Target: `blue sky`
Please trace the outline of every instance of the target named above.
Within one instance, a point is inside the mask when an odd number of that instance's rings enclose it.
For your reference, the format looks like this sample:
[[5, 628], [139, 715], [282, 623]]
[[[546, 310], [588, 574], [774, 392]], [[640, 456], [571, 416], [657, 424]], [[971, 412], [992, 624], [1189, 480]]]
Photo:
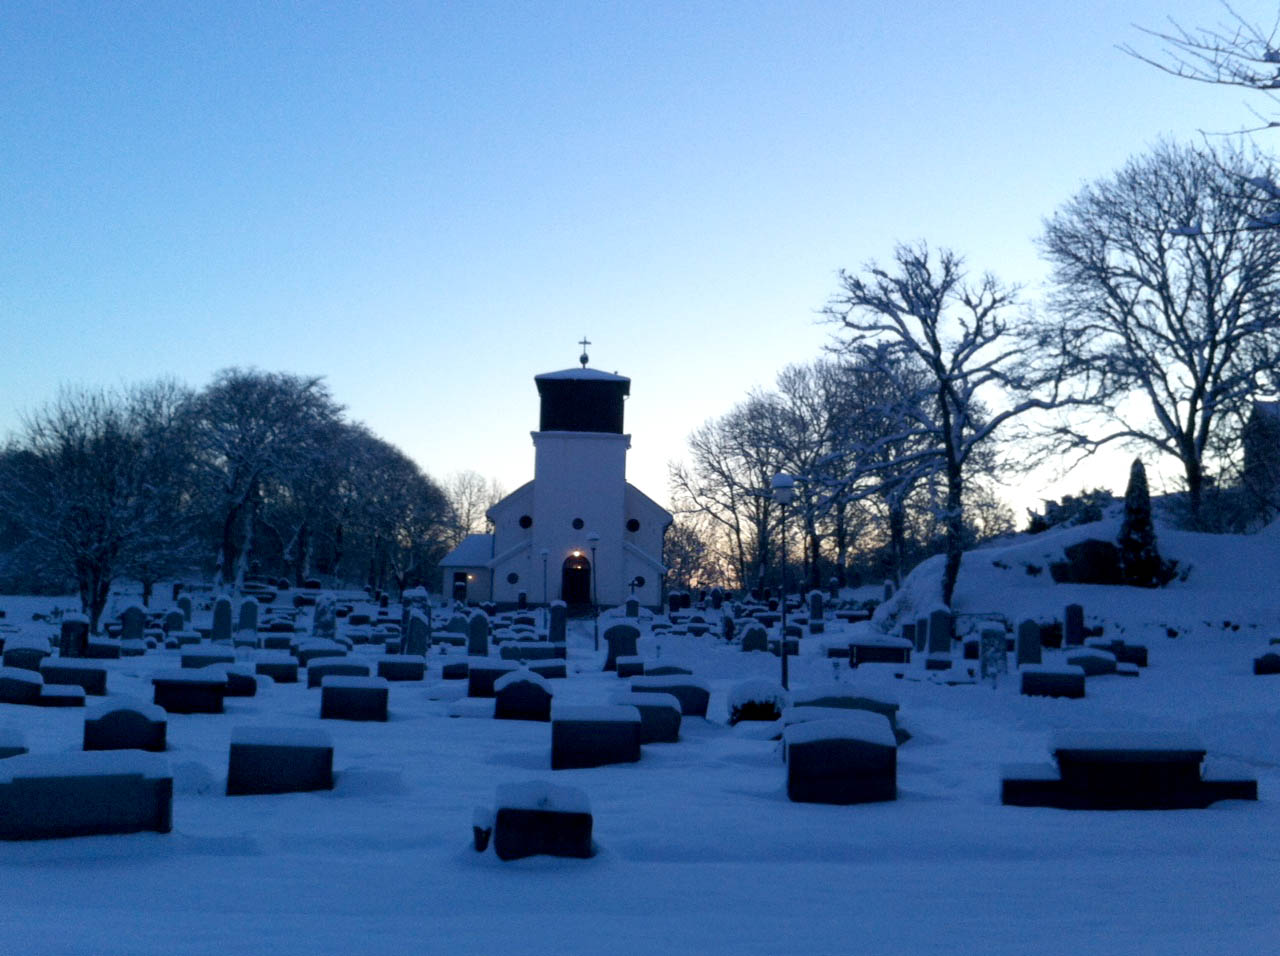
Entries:
[[[1248, 93], [1178, 81], [1117, 51], [1120, 42], [1156, 49], [1132, 25], [1213, 24], [1223, 13], [1211, 0], [1083, 1], [1054, 9], [1018, 2], [904, 3], [4, 3], [0, 23], [0, 434], [67, 384], [112, 385], [173, 375], [197, 387], [229, 364], [325, 375], [350, 415], [401, 447], [437, 478], [468, 467], [514, 487], [531, 477], [537, 410], [532, 375], [573, 365], [585, 332], [595, 366], [632, 377], [630, 479], [658, 500], [666, 500], [666, 462], [681, 455], [686, 434], [791, 363], [815, 358], [832, 331], [815, 320], [841, 269], [889, 257], [895, 241], [921, 238], [962, 251], [972, 267], [1024, 285], [1032, 302], [1046, 271], [1033, 248], [1042, 220], [1086, 181], [1106, 175], [1162, 135], [1186, 137], [1248, 123]], [[1044, 491], [1123, 483], [1128, 470], [1075, 476]], [[1253, 2], [1237, 9], [1264, 20], [1275, 11]], [[1041, 487], [1023, 486], [1018, 501], [1033, 501]]]

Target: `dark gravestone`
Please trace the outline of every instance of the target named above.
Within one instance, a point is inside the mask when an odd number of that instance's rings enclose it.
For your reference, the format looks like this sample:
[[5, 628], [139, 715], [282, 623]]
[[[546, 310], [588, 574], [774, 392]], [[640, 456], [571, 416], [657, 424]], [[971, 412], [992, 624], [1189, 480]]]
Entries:
[[493, 842], [496, 855], [505, 862], [535, 855], [547, 855], [585, 859], [592, 855], [592, 818], [586, 796], [580, 790], [538, 782], [526, 784], [504, 785], [497, 788], [496, 812], [494, 816]]
[[550, 608], [549, 641], [556, 643], [565, 643], [566, 639], [567, 615], [567, 605], [562, 601], [552, 601]]
[[131, 605], [124, 610], [120, 616], [121, 630], [121, 640], [138, 640], [142, 639], [146, 621], [145, 611], [137, 605]]
[[759, 651], [764, 652], [768, 650], [768, 639], [766, 630], [758, 624], [752, 623], [744, 629], [741, 646], [743, 651]]
[[673, 676], [637, 677], [632, 680], [632, 692], [643, 693], [660, 693], [673, 695], [680, 703], [682, 715], [705, 718], [710, 696], [710, 686], [703, 681], [687, 677]]
[[679, 701], [671, 694], [624, 692], [614, 696], [613, 704], [634, 706], [640, 712], [640, 744], [678, 741], [682, 715]]
[[367, 663], [345, 659], [318, 659], [307, 667], [307, 686], [312, 689], [321, 687], [325, 678], [329, 676], [366, 677], [370, 676], [371, 668]]
[[809, 615], [808, 629], [810, 634], [820, 634], [825, 632], [824, 611], [824, 596], [820, 591], [814, 590], [808, 595]]
[[166, 749], [167, 717], [165, 711], [157, 706], [140, 703], [128, 704], [110, 703], [96, 707], [88, 712], [84, 723], [82, 749], [87, 751], [108, 750], [142, 750], [161, 753]]
[[634, 598], [629, 598], [625, 604], [625, 617], [632, 619], [639, 617], [639, 601]]
[[411, 612], [409, 617], [407, 638], [402, 648], [403, 653], [415, 656], [425, 656], [430, 646], [432, 637], [430, 624], [426, 616], [422, 612], [415, 609]]
[[637, 652], [637, 641], [639, 637], [639, 630], [634, 626], [627, 624], [618, 624], [610, 627], [604, 632], [603, 638], [608, 645], [608, 651], [604, 667], [604, 671], [615, 671], [617, 658], [621, 656], [635, 656]]
[[182, 613], [184, 618], [185, 624], [189, 624], [191, 620], [193, 607], [191, 598], [185, 595], [178, 598], [176, 602], [178, 608]]
[[902, 625], [901, 636], [904, 640], [910, 641], [914, 650], [919, 650], [916, 640], [916, 626], [914, 622], [907, 622]]
[[1043, 665], [1029, 665], [1021, 671], [1021, 694], [1027, 696], [1039, 696], [1073, 698], [1083, 698], [1085, 694], [1085, 672], [1079, 667], [1070, 666], [1054, 667]]
[[184, 630], [186, 625], [186, 620], [183, 614], [180, 610], [175, 609], [166, 613], [163, 622], [163, 629], [166, 634]]
[[495, 693], [494, 689], [496, 681], [502, 677], [519, 670], [519, 666], [516, 662], [499, 659], [485, 658], [471, 658], [467, 660], [468, 697], [479, 698], [493, 698]]
[[153, 674], [152, 679], [154, 694], [153, 703], [170, 713], [193, 714], [223, 714], [223, 702], [226, 691], [226, 675], [203, 669], [194, 669]]
[[468, 624], [468, 656], [475, 657], [487, 657], [489, 652], [489, 620], [483, 611], [476, 610], [471, 614]]
[[170, 832], [173, 779], [166, 760], [159, 755], [137, 751], [104, 754], [91, 752], [27, 755], [16, 756], [0, 763], [0, 840], [25, 840], [153, 831], [164, 833]]
[[583, 768], [638, 761], [640, 757], [640, 715], [636, 707], [619, 705], [597, 705], [593, 706], [560, 706], [553, 711], [551, 725], [552, 735], [551, 766], [552, 770]]
[[1036, 621], [1028, 619], [1021, 622], [1018, 627], [1016, 645], [1016, 662], [1018, 667], [1030, 665], [1039, 665], [1042, 660], [1042, 651], [1040, 629], [1039, 625]]
[[333, 788], [333, 744], [328, 734], [318, 730], [298, 728], [246, 727], [232, 731], [228, 763], [226, 795], [272, 794], [328, 790]]
[[951, 612], [945, 609], [936, 609], [929, 615], [928, 636], [928, 653], [933, 654], [949, 654], [952, 646], [954, 621]]
[[60, 656], [64, 658], [78, 658], [86, 656], [89, 631], [89, 621], [81, 615], [69, 615], [63, 621], [60, 627], [59, 650]]
[[293, 656], [284, 652], [267, 652], [258, 655], [255, 659], [254, 669], [256, 674], [269, 677], [276, 683], [296, 683], [298, 679], [298, 672], [299, 664]]
[[242, 601], [240, 605], [236, 630], [256, 632], [258, 627], [259, 605], [255, 599], [247, 599]]
[[1064, 614], [1063, 639], [1064, 645], [1069, 647], [1082, 645], [1085, 639], [1084, 616], [1083, 607], [1078, 604], [1071, 604], [1066, 606]]
[[789, 726], [784, 733], [787, 764], [787, 791], [789, 799], [798, 802], [842, 804], [896, 800], [896, 738], [888, 720], [883, 715], [852, 711], [847, 716], [809, 721]]
[[45, 684], [72, 685], [78, 686], [87, 694], [97, 696], [106, 696], [107, 672], [106, 667], [88, 662], [72, 659], [64, 660], [60, 659], [47, 659], [40, 665], [40, 672]]
[[44, 681], [40, 673], [34, 670], [3, 665], [0, 669], [0, 703], [35, 705], [39, 700]]
[[552, 690], [544, 678], [530, 672], [513, 672], [497, 680], [494, 685], [495, 706], [494, 715], [497, 719], [540, 721], [545, 722], [551, 719]]
[[321, 705], [320, 718], [325, 719], [341, 719], [355, 721], [387, 721], [389, 688], [387, 682], [383, 678], [342, 676], [333, 675], [326, 678], [321, 685]]
[[418, 656], [395, 655], [380, 658], [377, 662], [377, 676], [390, 681], [420, 681], [424, 679], [426, 671], [426, 661], [424, 657]]
[[915, 650], [919, 653], [923, 653], [926, 651], [928, 639], [928, 618], [922, 617], [916, 620], [914, 640], [915, 642]]
[[232, 634], [232, 611], [230, 599], [224, 596], [215, 601], [213, 609], [213, 625], [210, 638], [215, 641], [230, 641]]

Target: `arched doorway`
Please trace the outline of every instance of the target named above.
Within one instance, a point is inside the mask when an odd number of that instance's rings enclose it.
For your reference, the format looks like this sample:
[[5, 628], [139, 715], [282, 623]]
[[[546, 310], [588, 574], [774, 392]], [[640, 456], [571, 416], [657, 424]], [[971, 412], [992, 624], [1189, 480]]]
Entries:
[[568, 606], [591, 604], [591, 565], [587, 557], [579, 552], [574, 552], [564, 562], [562, 572], [561, 598]]

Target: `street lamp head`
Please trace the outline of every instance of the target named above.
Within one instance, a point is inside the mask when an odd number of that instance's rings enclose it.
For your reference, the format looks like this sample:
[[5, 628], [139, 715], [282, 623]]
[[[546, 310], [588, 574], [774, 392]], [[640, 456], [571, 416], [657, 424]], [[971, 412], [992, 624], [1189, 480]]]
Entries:
[[545, 560], [549, 557], [549, 549], [543, 548], [540, 552], [541, 557]]
[[596, 546], [600, 540], [600, 535], [593, 531], [586, 536], [586, 539], [591, 546]]
[[790, 504], [794, 497], [795, 489], [794, 479], [788, 474], [780, 472], [774, 476], [771, 482], [771, 496], [774, 501], [784, 506]]

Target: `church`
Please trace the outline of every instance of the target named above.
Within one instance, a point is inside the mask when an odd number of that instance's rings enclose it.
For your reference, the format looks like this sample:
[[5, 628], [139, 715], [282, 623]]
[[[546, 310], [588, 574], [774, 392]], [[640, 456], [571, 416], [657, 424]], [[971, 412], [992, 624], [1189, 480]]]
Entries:
[[463, 601], [517, 604], [522, 593], [531, 606], [563, 599], [569, 605], [619, 605], [633, 595], [642, 605], [658, 607], [662, 600], [664, 536], [673, 516], [625, 480], [625, 465], [631, 437], [623, 432], [624, 404], [630, 390], [630, 379], [587, 367], [588, 356], [580, 356], [581, 367], [534, 376], [540, 399], [539, 429], [531, 433], [535, 451], [534, 478], [491, 507], [486, 513], [494, 532], [469, 535], [441, 561], [443, 593]]

